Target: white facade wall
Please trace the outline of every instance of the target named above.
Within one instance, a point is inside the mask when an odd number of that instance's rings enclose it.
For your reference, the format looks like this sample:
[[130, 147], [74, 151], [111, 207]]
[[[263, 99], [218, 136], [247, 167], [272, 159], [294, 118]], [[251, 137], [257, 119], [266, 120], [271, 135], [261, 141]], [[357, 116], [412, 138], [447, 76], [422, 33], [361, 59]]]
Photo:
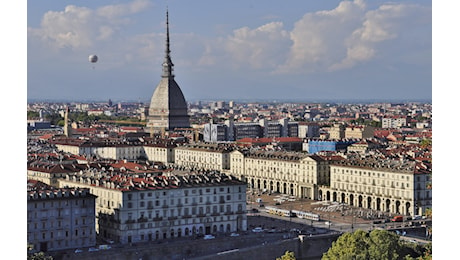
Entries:
[[165, 164], [174, 163], [174, 148], [172, 147], [162, 147], [148, 146], [144, 146], [144, 150], [147, 158], [151, 161], [157, 162], [161, 162]]
[[208, 149], [195, 148], [183, 147], [177, 147], [174, 152], [175, 160], [175, 165], [193, 168], [211, 170], [217, 170], [222, 171], [230, 169], [230, 153], [218, 150]]
[[169, 189], [123, 190], [112, 189], [113, 186], [99, 187], [82, 182], [78, 179], [68, 179], [61, 181], [61, 185], [67, 185], [75, 187], [90, 187], [92, 193], [98, 196], [96, 207], [99, 222], [98, 231], [102, 237], [115, 240], [125, 244], [129, 243], [142, 242], [185, 236], [191, 236], [199, 233], [204, 234], [226, 233], [247, 230], [246, 203], [246, 184], [221, 184], [213, 185], [207, 184], [183, 188]]
[[[382, 211], [387, 211], [394, 214], [417, 215], [423, 214], [426, 208], [431, 206], [431, 190], [426, 188], [430, 176], [426, 174], [416, 174], [402, 171], [400, 172], [384, 168], [375, 169], [358, 167], [351, 165], [330, 165], [331, 183], [329, 200], [343, 202], [355, 206]], [[322, 200], [326, 200], [324, 192]]]

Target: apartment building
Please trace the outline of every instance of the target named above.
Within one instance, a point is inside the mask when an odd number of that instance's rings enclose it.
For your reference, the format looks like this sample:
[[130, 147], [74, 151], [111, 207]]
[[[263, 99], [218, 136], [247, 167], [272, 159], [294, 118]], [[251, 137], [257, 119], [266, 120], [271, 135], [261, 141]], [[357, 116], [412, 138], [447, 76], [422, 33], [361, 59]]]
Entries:
[[144, 150], [143, 144], [139, 142], [123, 142], [119, 140], [92, 140], [72, 139], [67, 139], [56, 140], [52, 142], [59, 150], [73, 154], [82, 155], [93, 155], [99, 158], [121, 160], [119, 159], [135, 160], [146, 157], [146, 154]]
[[407, 126], [407, 118], [402, 116], [394, 116], [392, 117], [383, 117], [381, 120], [382, 124], [382, 128], [399, 128]]
[[29, 180], [27, 194], [27, 244], [32, 247], [32, 252], [44, 251], [42, 252], [61, 250], [82, 247], [90, 247], [96, 245], [95, 215], [95, 204], [96, 196], [90, 193], [89, 189], [81, 188], [54, 188], [38, 181]]
[[83, 164], [64, 162], [52, 162], [44, 160], [28, 160], [27, 167], [27, 179], [39, 181], [52, 186], [58, 186], [58, 179], [64, 178], [68, 174], [75, 173], [88, 168], [87, 164]]
[[174, 149], [177, 146], [171, 143], [163, 143], [157, 142], [159, 143], [148, 143], [143, 145], [144, 152], [146, 157], [146, 159], [151, 160], [149, 161], [160, 162], [166, 164], [174, 163], [175, 157]]
[[373, 138], [374, 136], [374, 127], [368, 126], [347, 126], [345, 129], [345, 138], [348, 139], [362, 139]]
[[231, 172], [247, 182], [249, 188], [264, 190], [270, 192], [276, 192], [318, 200], [342, 202], [354, 206], [397, 214], [414, 215], [423, 215], [426, 209], [431, 207], [431, 168], [428, 164], [412, 161], [395, 161], [383, 158], [353, 159], [358, 154], [348, 155], [350, 158], [340, 160], [332, 159], [330, 157], [297, 153], [281, 153], [251, 149], [231, 152], [230, 168]]
[[233, 149], [231, 146], [223, 144], [221, 145], [215, 144], [198, 143], [194, 144], [190, 144], [182, 146], [179, 146], [174, 149], [174, 158], [175, 165], [181, 167], [185, 167], [189, 169], [196, 169], [213, 170], [224, 171], [230, 169], [230, 153]]
[[332, 126], [331, 126], [328, 132], [329, 132], [329, 139], [338, 140], [344, 139], [345, 137], [345, 125], [341, 124], [336, 124]]
[[292, 195], [298, 197], [314, 199], [318, 198], [318, 185], [329, 185], [329, 161], [317, 155], [310, 155], [302, 153], [288, 152], [281, 152], [246, 149], [248, 150], [234, 151], [231, 153], [230, 166], [230, 171], [234, 174], [247, 182], [249, 187], [252, 188]]
[[98, 231], [101, 236], [124, 244], [165, 239], [200, 234], [210, 234], [241, 231], [247, 231], [246, 202], [246, 183], [239, 180], [235, 177], [215, 171], [208, 171], [201, 173], [184, 172], [166, 173], [161, 176], [134, 176], [102, 174], [98, 177], [90, 174], [70, 176], [60, 182], [60, 186], [86, 187], [90, 189], [92, 193], [98, 196], [96, 204]]
[[320, 126], [316, 123], [309, 123], [299, 122], [298, 127], [298, 137], [301, 138], [316, 138], [320, 136], [319, 129], [320, 131]]
[[432, 207], [431, 174], [431, 168], [425, 164], [413, 161], [398, 161], [386, 159], [377, 160], [370, 158], [364, 159], [349, 159], [345, 161], [337, 162], [330, 165], [330, 178], [331, 182], [330, 187], [323, 186], [319, 190], [319, 196], [321, 200], [342, 202], [354, 206], [397, 214], [412, 215], [423, 215], [426, 209]]

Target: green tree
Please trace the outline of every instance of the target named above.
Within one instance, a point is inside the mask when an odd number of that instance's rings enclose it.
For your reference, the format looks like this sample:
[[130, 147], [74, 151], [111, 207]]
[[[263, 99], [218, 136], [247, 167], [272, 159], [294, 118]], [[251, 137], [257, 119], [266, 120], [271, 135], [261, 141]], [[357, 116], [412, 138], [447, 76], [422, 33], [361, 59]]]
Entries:
[[402, 247], [399, 241], [399, 236], [392, 232], [381, 230], [373, 230], [369, 235], [368, 248], [370, 259], [397, 259], [399, 255], [398, 252], [400, 252]]
[[276, 258], [276, 260], [296, 260], [294, 252], [288, 251], [286, 251], [285, 254], [280, 257]]
[[362, 230], [358, 230], [352, 233], [346, 233], [342, 235], [333, 243], [331, 248], [325, 253], [323, 255], [322, 259], [326, 260], [345, 259], [343, 260], [352, 259], [361, 259], [365, 260], [370, 259], [368, 250], [369, 242], [368, 234]]

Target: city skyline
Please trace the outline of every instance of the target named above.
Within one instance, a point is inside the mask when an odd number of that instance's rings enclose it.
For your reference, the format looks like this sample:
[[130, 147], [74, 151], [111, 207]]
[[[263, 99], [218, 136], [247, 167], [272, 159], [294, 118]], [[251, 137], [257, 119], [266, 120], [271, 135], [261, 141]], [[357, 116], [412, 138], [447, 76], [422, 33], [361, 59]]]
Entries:
[[[218, 4], [211, 1], [198, 1], [191, 6], [179, 1], [134, 1], [81, 1], [76, 4], [48, 1], [38, 4], [29, 0], [27, 14], [27, 56], [28, 100], [149, 100], [161, 75], [161, 64], [164, 54], [166, 7], [170, 12], [171, 52], [176, 78], [184, 93], [186, 100], [309, 100], [313, 102], [323, 100], [395, 100], [408, 101], [431, 100], [431, 32], [431, 1], [402, 1], [395, 3], [384, 1], [340, 1], [314, 2], [294, 1], [289, 5], [273, 2], [255, 2], [236, 1]], [[88, 62], [89, 54], [98, 54], [99, 60], [95, 65]]]

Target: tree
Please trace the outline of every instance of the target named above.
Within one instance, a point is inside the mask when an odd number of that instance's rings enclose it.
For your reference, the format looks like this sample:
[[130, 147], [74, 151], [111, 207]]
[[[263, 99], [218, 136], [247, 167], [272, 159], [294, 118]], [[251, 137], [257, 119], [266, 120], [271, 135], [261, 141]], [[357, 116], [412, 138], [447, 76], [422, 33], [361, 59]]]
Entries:
[[294, 252], [288, 251], [286, 251], [285, 254], [280, 257], [276, 258], [276, 260], [296, 260]]
[[333, 243], [331, 248], [325, 253], [323, 255], [322, 259], [326, 260], [341, 259], [361, 259], [365, 260], [370, 259], [368, 249], [369, 245], [369, 241], [368, 234], [362, 230], [358, 230], [352, 233], [346, 233], [342, 235]]
[[381, 230], [373, 230], [369, 235], [370, 240], [369, 241], [369, 255], [371, 259], [397, 259], [400, 251], [401, 251], [401, 245], [399, 241], [399, 236], [394, 233]]
[[401, 242], [398, 235], [392, 232], [385, 230], [378, 230], [377, 229], [368, 233], [359, 229], [353, 233], [346, 233], [339, 237], [332, 245], [326, 253], [324, 253], [322, 259], [353, 259], [380, 260], [395, 259], [414, 260], [412, 259], [423, 260], [431, 259], [431, 245], [424, 246], [414, 245], [413, 243]]

